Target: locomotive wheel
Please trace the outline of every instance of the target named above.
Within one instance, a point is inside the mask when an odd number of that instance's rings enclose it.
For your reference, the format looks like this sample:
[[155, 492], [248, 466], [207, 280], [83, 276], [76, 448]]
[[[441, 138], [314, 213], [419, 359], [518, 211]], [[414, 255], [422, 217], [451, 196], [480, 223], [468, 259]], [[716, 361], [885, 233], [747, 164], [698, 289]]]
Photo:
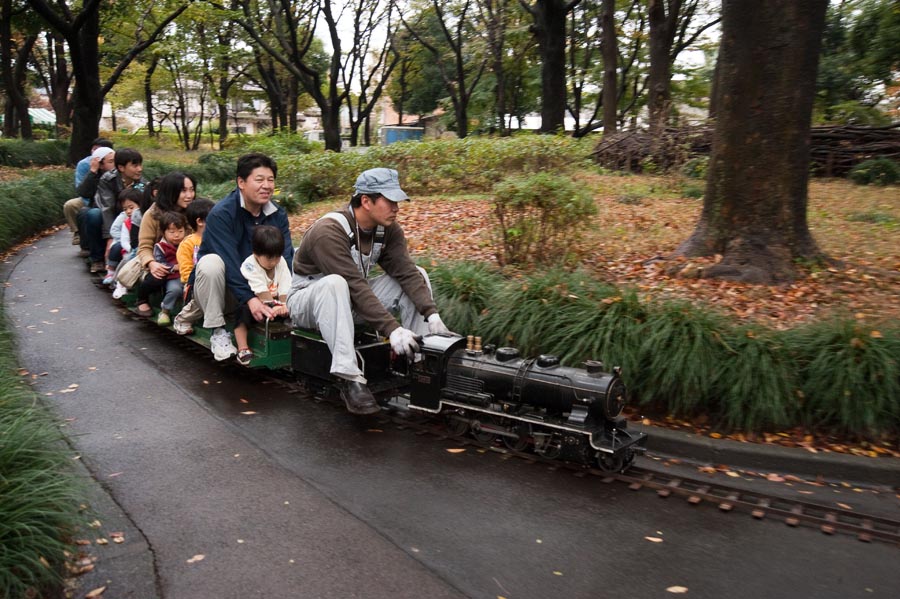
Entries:
[[597, 464], [599, 469], [605, 473], [617, 473], [625, 469], [626, 463], [625, 458], [621, 455], [615, 455], [602, 452], [598, 452], [597, 457]]
[[491, 431], [486, 431], [477, 426], [472, 426], [470, 431], [472, 436], [476, 440], [481, 443], [486, 443], [490, 442], [494, 439], [496, 435]]
[[518, 434], [516, 438], [504, 436], [503, 441], [504, 445], [510, 450], [520, 452], [528, 448], [529, 444], [530, 431], [528, 431], [526, 426], [509, 427], [507, 432]]
[[445, 425], [448, 436], [455, 438], [461, 438], [469, 431], [469, 423], [459, 415], [454, 413], [445, 415]]
[[[554, 460], [559, 458], [562, 452], [562, 444], [558, 435], [552, 435], [550, 439], [543, 441], [539, 450], [535, 444], [535, 453], [542, 456], [547, 459]], [[546, 437], [546, 433], [542, 436]]]

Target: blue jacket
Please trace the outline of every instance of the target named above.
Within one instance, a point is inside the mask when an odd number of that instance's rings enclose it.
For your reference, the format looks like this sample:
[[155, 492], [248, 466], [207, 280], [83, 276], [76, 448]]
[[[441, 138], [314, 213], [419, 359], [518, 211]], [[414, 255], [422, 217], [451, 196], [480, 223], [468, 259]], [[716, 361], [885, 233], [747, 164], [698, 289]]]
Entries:
[[241, 305], [255, 296], [248, 283], [240, 271], [241, 263], [252, 254], [252, 231], [256, 225], [268, 225], [278, 227], [284, 236], [285, 244], [283, 255], [288, 264], [292, 264], [294, 250], [290, 235], [288, 219], [286, 211], [270, 201], [256, 218], [241, 206], [240, 190], [236, 189], [215, 205], [208, 215], [201, 245], [198, 254], [198, 260], [208, 254], [218, 254], [225, 264], [227, 288]]

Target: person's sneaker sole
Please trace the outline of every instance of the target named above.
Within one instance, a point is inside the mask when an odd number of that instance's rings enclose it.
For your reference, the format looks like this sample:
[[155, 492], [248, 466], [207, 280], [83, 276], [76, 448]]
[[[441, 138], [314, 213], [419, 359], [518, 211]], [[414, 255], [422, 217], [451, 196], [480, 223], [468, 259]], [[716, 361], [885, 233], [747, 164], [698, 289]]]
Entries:
[[223, 361], [228, 359], [236, 355], [237, 351], [230, 351], [228, 350], [220, 351], [216, 349], [213, 349], [213, 353], [215, 361]]

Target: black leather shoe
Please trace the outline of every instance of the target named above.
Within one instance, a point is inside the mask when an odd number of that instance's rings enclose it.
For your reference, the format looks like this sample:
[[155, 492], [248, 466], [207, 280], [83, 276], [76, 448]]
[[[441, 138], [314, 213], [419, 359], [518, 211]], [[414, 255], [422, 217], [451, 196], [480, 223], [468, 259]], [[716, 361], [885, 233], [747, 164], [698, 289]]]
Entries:
[[350, 413], [360, 415], [366, 415], [378, 413], [380, 409], [373, 395], [366, 385], [355, 381], [342, 381], [340, 384], [340, 393]]

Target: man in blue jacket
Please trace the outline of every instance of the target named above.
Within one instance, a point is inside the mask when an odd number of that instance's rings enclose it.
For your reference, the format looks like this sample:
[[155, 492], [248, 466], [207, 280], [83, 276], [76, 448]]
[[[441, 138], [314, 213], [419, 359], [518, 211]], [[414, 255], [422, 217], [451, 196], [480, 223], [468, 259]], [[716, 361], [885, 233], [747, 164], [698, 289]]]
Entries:
[[237, 189], [215, 205], [208, 215], [196, 266], [192, 275], [194, 279], [194, 299], [203, 313], [203, 327], [214, 329], [210, 339], [210, 346], [216, 360], [220, 361], [236, 355], [237, 351], [225, 326], [226, 322], [225, 314], [232, 312], [245, 303], [256, 321], [273, 317], [272, 309], [256, 297], [240, 270], [241, 263], [252, 254], [252, 232], [257, 225], [270, 225], [279, 228], [285, 240], [284, 259], [291, 265], [294, 251], [290, 235], [287, 212], [273, 202], [277, 164], [269, 157], [258, 152], [239, 157], [237, 165]]

